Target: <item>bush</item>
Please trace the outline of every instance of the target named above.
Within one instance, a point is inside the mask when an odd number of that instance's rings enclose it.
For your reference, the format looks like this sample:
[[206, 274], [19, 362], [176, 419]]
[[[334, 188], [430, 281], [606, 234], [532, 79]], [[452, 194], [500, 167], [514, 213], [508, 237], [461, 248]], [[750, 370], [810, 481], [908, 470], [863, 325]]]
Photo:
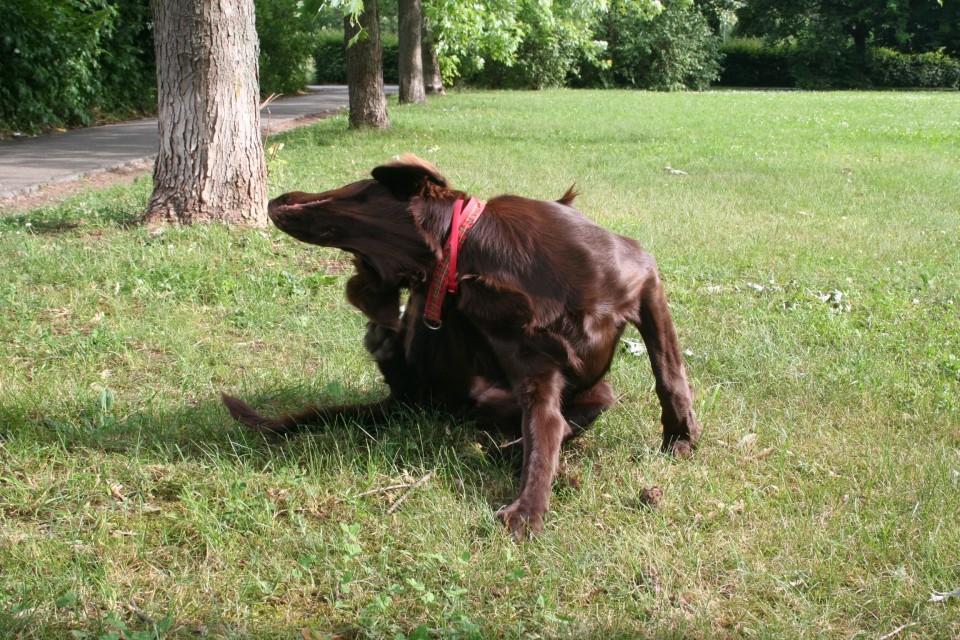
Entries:
[[311, 59], [314, 43], [316, 27], [313, 17], [302, 9], [302, 4], [285, 0], [255, 0], [256, 27], [260, 42], [260, 54], [259, 59], [261, 96], [274, 93], [291, 94], [299, 92], [313, 79], [310, 75], [313, 65]]
[[732, 39], [720, 45], [720, 51], [723, 56], [722, 68], [720, 73], [719, 84], [724, 86], [743, 87], [783, 87], [788, 88], [796, 86], [796, 80], [792, 69], [793, 61], [790, 49], [781, 45], [767, 45], [757, 39]]
[[139, 0], [93, 0], [83, 3], [68, 3], [55, 0], [35, 0], [31, 2], [4, 3], [4, 19], [0, 25], [0, 129], [32, 132], [51, 127], [89, 125], [101, 116], [113, 117], [154, 110], [156, 106], [156, 78], [154, 68], [153, 35], [148, 6]]
[[[90, 125], [100, 118], [112, 119], [156, 110], [156, 79], [152, 19], [145, 0], [86, 0], [82, 3], [53, 0], [0, 1], [0, 61], [0, 132], [19, 131], [34, 132], [54, 127]], [[300, 90], [312, 76], [313, 18], [297, 12], [296, 3], [285, 0], [256, 0], [257, 27], [261, 40], [261, 92], [293, 93]]]
[[564, 8], [557, 4], [530, 1], [520, 3], [516, 14], [513, 18], [522, 28], [515, 52], [504, 61], [493, 58], [479, 67], [463, 69], [463, 80], [470, 84], [497, 88], [518, 89], [537, 89], [564, 86], [571, 75], [576, 75], [583, 50], [589, 47], [589, 30], [583, 29], [582, 16], [575, 8]]
[[615, 14], [606, 26], [614, 82], [619, 85], [666, 91], [689, 89], [699, 90], [707, 88], [718, 76], [720, 67], [719, 41], [696, 6], [664, 2], [664, 10], [652, 18], [637, 12], [624, 12]]
[[[322, 84], [347, 84], [344, 37], [342, 32], [328, 31], [319, 35], [314, 42], [313, 57], [316, 70], [316, 82]], [[395, 35], [381, 34], [381, 42], [383, 62], [384, 83], [389, 84], [397, 84], [399, 80], [398, 59], [398, 40]]]
[[797, 42], [792, 54], [792, 68], [799, 88], [812, 90], [863, 89], [869, 88], [870, 82], [866, 72], [866, 61], [863, 55], [857, 53], [850, 37], [839, 28], [804, 34]]
[[98, 110], [115, 118], [133, 113], [154, 113], [157, 107], [157, 83], [155, 63], [153, 23], [148, 3], [138, 0], [113, 0], [117, 13], [112, 29], [103, 44], [99, 76], [101, 88]]
[[960, 62], [941, 53], [905, 54], [886, 48], [878, 48], [871, 51], [868, 66], [868, 73], [871, 83], [876, 87], [899, 88], [946, 88], [957, 89], [960, 85]]

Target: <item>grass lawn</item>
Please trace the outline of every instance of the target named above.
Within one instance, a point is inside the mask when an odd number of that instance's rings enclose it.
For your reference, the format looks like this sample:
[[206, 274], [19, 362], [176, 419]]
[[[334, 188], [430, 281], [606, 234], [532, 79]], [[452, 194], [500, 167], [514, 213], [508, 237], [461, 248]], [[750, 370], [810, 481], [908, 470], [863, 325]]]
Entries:
[[[133, 224], [149, 196], [149, 179], [107, 192], [83, 194], [57, 206], [0, 219], [0, 637], [49, 638], [438, 638], [880, 638], [960, 637], [960, 597], [931, 602], [931, 593], [960, 589], [960, 93], [749, 93], [657, 94], [634, 92], [548, 91], [531, 93], [467, 93], [432, 99], [426, 108], [391, 108], [392, 132], [351, 134], [341, 116], [273, 139], [271, 193], [325, 190], [363, 177], [377, 164], [407, 150], [432, 160], [455, 185], [485, 199], [506, 191], [553, 200], [576, 181], [581, 210], [605, 226], [640, 240], [660, 261], [705, 434], [694, 460], [676, 461], [659, 454], [659, 412], [647, 361], [623, 352], [610, 374], [621, 401], [566, 451], [543, 536], [516, 544], [493, 515], [518, 491], [515, 465], [488, 455], [482, 435], [445, 415], [413, 413], [373, 434], [346, 424], [276, 443], [238, 429], [218, 402], [220, 389], [244, 398], [268, 414], [299, 407], [309, 401], [372, 400], [386, 392], [361, 344], [364, 321], [342, 295], [350, 270], [341, 253], [304, 246], [276, 231], [202, 227], [151, 231]], [[639, 493], [653, 485], [663, 490], [659, 507], [645, 507]]]

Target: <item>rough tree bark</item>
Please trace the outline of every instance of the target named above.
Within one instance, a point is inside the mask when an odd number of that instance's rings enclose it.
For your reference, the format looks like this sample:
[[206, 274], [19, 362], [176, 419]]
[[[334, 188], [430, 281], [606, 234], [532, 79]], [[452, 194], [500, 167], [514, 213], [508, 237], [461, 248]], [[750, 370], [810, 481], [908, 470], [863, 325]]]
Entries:
[[154, 189], [145, 218], [147, 222], [193, 223], [218, 221], [256, 226], [266, 226], [267, 183], [259, 113], [258, 39], [255, 29], [253, 0], [152, 0], [158, 85], [159, 153], [154, 170]]
[[424, 14], [422, 25], [422, 62], [425, 94], [445, 94], [435, 41], [430, 27], [429, 20]]
[[370, 127], [382, 129], [390, 128], [383, 85], [382, 54], [380, 39], [379, 18], [376, 0], [363, 0], [363, 12], [361, 18], [366, 35], [351, 43], [361, 31], [361, 25], [350, 15], [345, 16], [344, 23], [348, 91], [349, 97], [349, 123], [352, 128]]
[[399, 78], [399, 100], [400, 104], [411, 103], [422, 103], [426, 101], [421, 47], [422, 9], [421, 0], [398, 0]]

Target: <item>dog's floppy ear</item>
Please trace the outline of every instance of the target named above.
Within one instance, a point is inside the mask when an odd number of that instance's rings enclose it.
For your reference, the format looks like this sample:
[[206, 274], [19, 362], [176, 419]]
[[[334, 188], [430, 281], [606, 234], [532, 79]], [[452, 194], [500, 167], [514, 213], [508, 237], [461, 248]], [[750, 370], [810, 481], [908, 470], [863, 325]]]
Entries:
[[441, 175], [436, 167], [412, 154], [405, 154], [398, 159], [377, 167], [372, 171], [372, 175], [376, 180], [389, 188], [398, 199], [409, 199], [418, 195], [423, 195], [425, 191], [433, 191], [437, 186], [445, 190], [448, 185], [446, 179]]

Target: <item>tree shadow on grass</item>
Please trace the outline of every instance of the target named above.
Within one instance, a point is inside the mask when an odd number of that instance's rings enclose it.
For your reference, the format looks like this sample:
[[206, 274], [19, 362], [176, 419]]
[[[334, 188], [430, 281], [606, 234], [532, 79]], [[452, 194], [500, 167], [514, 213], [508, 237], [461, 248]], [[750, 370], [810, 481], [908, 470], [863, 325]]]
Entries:
[[129, 228], [141, 225], [147, 200], [137, 194], [132, 186], [116, 186], [105, 190], [91, 189], [53, 204], [39, 206], [21, 213], [0, 214], [0, 232], [8, 233], [17, 231], [38, 235], [55, 235], [74, 230], [80, 227], [110, 227]]

